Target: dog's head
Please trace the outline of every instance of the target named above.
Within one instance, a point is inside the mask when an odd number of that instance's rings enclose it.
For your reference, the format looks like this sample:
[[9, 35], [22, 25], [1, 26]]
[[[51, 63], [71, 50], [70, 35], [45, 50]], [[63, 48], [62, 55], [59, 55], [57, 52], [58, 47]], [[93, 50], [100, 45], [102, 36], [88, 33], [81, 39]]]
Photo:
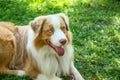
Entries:
[[45, 45], [49, 45], [59, 56], [63, 56], [64, 54], [64, 46], [67, 45], [71, 44], [72, 40], [71, 39], [71, 33], [69, 27], [69, 21], [68, 17], [64, 14], [63, 13], [59, 13], [59, 14], [50, 15], [46, 16], [41, 16], [34, 19], [36, 20], [33, 20], [30, 24], [33, 31], [35, 35], [34, 42], [35, 48], [38, 49], [39, 49]]

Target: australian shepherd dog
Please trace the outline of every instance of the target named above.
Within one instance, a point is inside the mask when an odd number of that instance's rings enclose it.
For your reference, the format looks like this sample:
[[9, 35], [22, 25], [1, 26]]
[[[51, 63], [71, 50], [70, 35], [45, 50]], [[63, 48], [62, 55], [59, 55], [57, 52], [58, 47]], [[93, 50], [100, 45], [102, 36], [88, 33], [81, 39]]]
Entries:
[[73, 80], [84, 80], [78, 71], [74, 66], [74, 51], [72, 45], [72, 41], [71, 32], [69, 26], [69, 20], [67, 16], [63, 13], [58, 13], [60, 14], [57, 14], [42, 16], [37, 17], [26, 26], [16, 26], [12, 23], [6, 22], [0, 22], [0, 73], [3, 74], [11, 74], [20, 76], [27, 75], [31, 77], [32, 79], [37, 80], [62, 80], [61, 76], [73, 75]]

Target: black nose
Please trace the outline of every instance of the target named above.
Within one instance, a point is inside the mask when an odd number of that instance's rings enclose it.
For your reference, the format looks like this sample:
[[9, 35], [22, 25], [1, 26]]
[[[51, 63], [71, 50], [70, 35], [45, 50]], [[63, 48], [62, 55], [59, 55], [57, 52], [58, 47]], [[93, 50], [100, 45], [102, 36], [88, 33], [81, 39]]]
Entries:
[[61, 39], [59, 42], [63, 45], [68, 41], [65, 39]]

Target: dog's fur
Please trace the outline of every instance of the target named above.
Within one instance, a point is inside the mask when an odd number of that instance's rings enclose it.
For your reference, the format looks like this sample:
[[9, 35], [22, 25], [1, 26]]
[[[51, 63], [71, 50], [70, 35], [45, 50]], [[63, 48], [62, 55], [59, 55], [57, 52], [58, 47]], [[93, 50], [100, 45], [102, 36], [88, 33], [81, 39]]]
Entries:
[[[73, 74], [75, 79], [76, 80], [83, 80], [82, 76], [80, 74], [74, 66], [73, 59], [74, 55], [73, 53], [74, 51], [72, 46], [72, 42], [71, 33], [69, 27], [69, 22], [68, 18], [65, 14], [61, 13], [57, 14], [44, 16], [41, 16], [36, 18], [32, 21], [31, 21], [29, 25], [22, 27], [24, 26], [17, 26], [17, 28], [14, 24], [6, 22], [0, 22], [0, 73], [11, 74], [22, 76], [23, 75], [27, 75], [36, 80], [63, 80], [59, 77], [61, 76], [65, 76]], [[51, 45], [54, 45], [54, 47], [59, 47], [60, 49], [55, 50]], [[60, 42], [61, 39], [65, 41]]]

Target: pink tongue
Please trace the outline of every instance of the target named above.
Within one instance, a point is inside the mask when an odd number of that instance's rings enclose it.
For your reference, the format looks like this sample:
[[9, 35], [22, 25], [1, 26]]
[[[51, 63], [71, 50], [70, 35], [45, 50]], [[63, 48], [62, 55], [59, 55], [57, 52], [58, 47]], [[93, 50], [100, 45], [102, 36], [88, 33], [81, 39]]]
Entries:
[[64, 54], [64, 49], [61, 47], [56, 46], [54, 45], [49, 41], [47, 41], [48, 45], [54, 49], [59, 56], [63, 56]]
[[54, 49], [58, 54], [59, 56], [63, 56], [64, 54], [64, 49], [60, 47], [55, 46]]

